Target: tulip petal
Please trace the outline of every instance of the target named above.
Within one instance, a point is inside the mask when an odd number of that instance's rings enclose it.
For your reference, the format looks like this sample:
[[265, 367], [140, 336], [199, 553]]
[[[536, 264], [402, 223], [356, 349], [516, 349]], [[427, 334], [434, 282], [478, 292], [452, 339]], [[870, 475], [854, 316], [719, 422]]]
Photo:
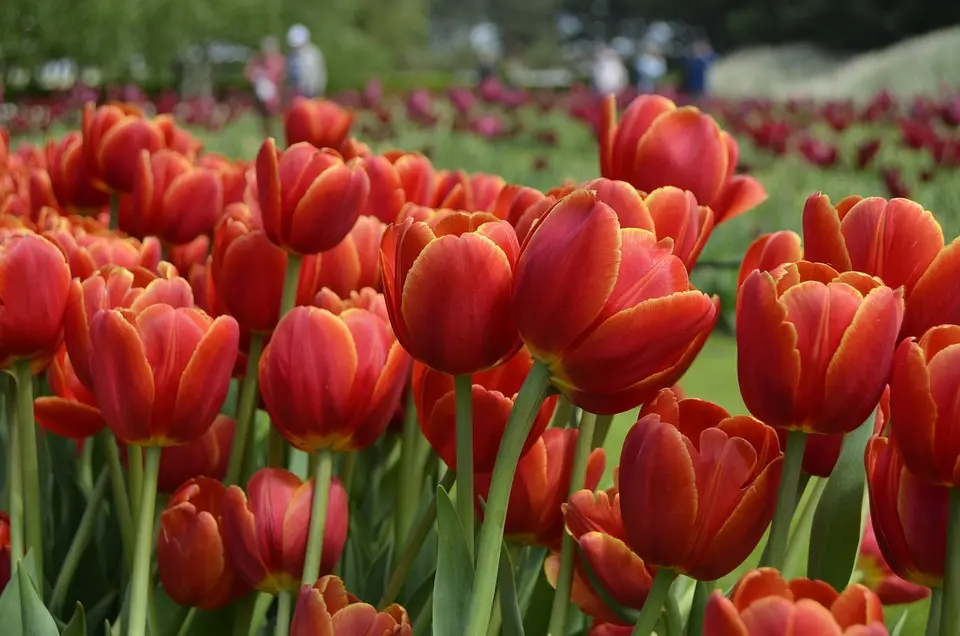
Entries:
[[306, 191], [295, 207], [291, 221], [290, 233], [286, 238], [287, 245], [293, 250], [303, 254], [315, 254], [331, 249], [344, 239], [356, 223], [369, 191], [369, 179], [364, 171], [355, 166], [333, 166], [318, 176]]
[[785, 263], [800, 261], [803, 257], [803, 250], [800, 236], [791, 231], [782, 231], [763, 235], [749, 246], [743, 258], [738, 279], [738, 288], [742, 285], [748, 275], [755, 269], [768, 272]]
[[193, 504], [185, 502], [166, 509], [160, 514], [160, 531], [157, 540], [157, 556], [159, 577], [168, 595], [179, 604], [192, 606], [209, 599], [220, 585], [226, 565], [226, 557], [217, 521], [209, 512], [197, 511]]
[[755, 178], [749, 175], [736, 175], [727, 180], [719, 196], [710, 202], [710, 206], [714, 213], [717, 225], [728, 221], [756, 207], [768, 199], [768, 193], [762, 184]]
[[628, 548], [623, 541], [603, 533], [594, 531], [581, 536], [578, 542], [583, 556], [601, 586], [616, 602], [625, 607], [641, 609], [653, 583], [653, 579], [642, 560]]
[[736, 608], [720, 591], [715, 591], [711, 596], [706, 607], [703, 626], [703, 636], [750, 636], [750, 632], [741, 620]]
[[647, 230], [651, 232], [655, 232], [655, 222], [647, 205], [637, 190], [627, 182], [600, 178], [585, 183], [582, 187], [588, 190], [594, 190], [598, 200], [608, 205], [616, 212], [621, 228], [634, 228]]
[[861, 584], [855, 584], [850, 586], [840, 594], [836, 601], [830, 607], [831, 612], [842, 630], [855, 625], [868, 625], [875, 622], [884, 622], [883, 608], [878, 597], [871, 591]]
[[242, 489], [236, 486], [230, 486], [223, 497], [222, 519], [224, 540], [231, 560], [239, 575], [250, 586], [260, 590], [274, 593], [279, 591], [270, 577], [261, 555], [261, 548], [266, 545], [270, 545], [273, 541], [260, 542], [257, 530], [257, 519], [247, 506], [247, 499]]
[[39, 397], [34, 402], [34, 413], [37, 423], [46, 430], [60, 436], [78, 440], [87, 438], [94, 435], [104, 428], [106, 424], [99, 409], [81, 403], [77, 401], [58, 397]]
[[910, 294], [901, 332], [901, 337], [912, 336], [919, 337], [932, 326], [943, 324], [960, 324], [960, 294], [949, 293], [945, 291], [951, 289], [956, 279], [956, 272], [960, 270], [960, 237], [940, 252], [917, 282]]
[[[635, 164], [634, 159], [639, 147], [648, 131], [661, 115], [677, 111], [677, 105], [668, 98], [657, 95], [639, 96], [628, 106], [619, 122], [616, 122], [616, 101], [614, 96], [609, 96], [606, 106], [611, 110], [610, 114], [612, 145], [609, 150], [608, 166], [602, 170], [603, 175], [608, 178], [630, 180]], [[640, 188], [649, 191], [655, 188]]]
[[[927, 364], [927, 375], [929, 379], [930, 397], [936, 406], [936, 419], [933, 428], [932, 450], [934, 454], [926, 460], [933, 465], [941, 479], [947, 484], [953, 485], [954, 467], [960, 454], [960, 428], [954, 424], [960, 420], [960, 407], [957, 396], [960, 389], [960, 344], [956, 344], [939, 351]], [[916, 434], [923, 435], [925, 427], [929, 426], [929, 421], [918, 422]], [[917, 383], [922, 382], [923, 376], [913, 381]], [[912, 420], [907, 420], [907, 424], [911, 424]], [[917, 415], [922, 415], [922, 410]]]
[[333, 618], [324, 598], [318, 590], [305, 584], [302, 588], [292, 619], [289, 632], [290, 636], [335, 636]]
[[841, 228], [840, 216], [828, 197], [818, 192], [808, 197], [803, 210], [803, 229], [805, 253], [808, 260], [827, 264], [840, 272], [852, 269], [851, 258]]

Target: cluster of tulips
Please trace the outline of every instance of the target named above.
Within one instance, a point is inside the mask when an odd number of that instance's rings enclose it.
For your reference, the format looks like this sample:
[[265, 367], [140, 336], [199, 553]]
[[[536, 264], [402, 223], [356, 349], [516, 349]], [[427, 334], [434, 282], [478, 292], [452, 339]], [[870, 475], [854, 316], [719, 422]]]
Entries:
[[[396, 151], [377, 154], [349, 135], [350, 115], [326, 101], [301, 101], [286, 116], [287, 147], [267, 138], [251, 164], [210, 154], [172, 120], [117, 103], [85, 108], [82, 130], [40, 147], [0, 148], [0, 366], [13, 377], [5, 382], [3, 564], [10, 566], [0, 612], [4, 633], [79, 634], [102, 628], [121, 634], [187, 634], [200, 614], [232, 611], [208, 633], [257, 634], [268, 623], [279, 636], [568, 634], [574, 605], [592, 620], [590, 634], [681, 635], [887, 634], [882, 604], [931, 596], [928, 634], [960, 634], [960, 498], [957, 479], [960, 373], [960, 296], [952, 293], [960, 246], [947, 245], [932, 214], [910, 200], [810, 197], [803, 210], [803, 238], [786, 231], [758, 238], [743, 258], [736, 311], [739, 382], [749, 417], [682, 393], [677, 385], [719, 320], [719, 301], [692, 287], [688, 276], [714, 227], [757, 206], [767, 195], [756, 179], [735, 173], [739, 146], [708, 114], [654, 95], [632, 100], [619, 121], [614, 99], [605, 100], [599, 125], [600, 178], [543, 192], [493, 176], [435, 169], [424, 155]], [[104, 512], [114, 533], [117, 588], [93, 624], [77, 601], [73, 580]], [[66, 547], [49, 543], [64, 515], [48, 504], [51, 478], [67, 468], [43, 459], [69, 439], [85, 510]], [[624, 442], [612, 488], [598, 491], [612, 416], [641, 408]], [[714, 583], [740, 568], [764, 544], [760, 564], [728, 591]], [[387, 545], [370, 572], [349, 576], [368, 543]], [[363, 495], [392, 480], [396, 506]], [[375, 597], [357, 598], [346, 587], [379, 578]], [[859, 552], [869, 586], [851, 581]], [[787, 579], [806, 556], [808, 578]]]

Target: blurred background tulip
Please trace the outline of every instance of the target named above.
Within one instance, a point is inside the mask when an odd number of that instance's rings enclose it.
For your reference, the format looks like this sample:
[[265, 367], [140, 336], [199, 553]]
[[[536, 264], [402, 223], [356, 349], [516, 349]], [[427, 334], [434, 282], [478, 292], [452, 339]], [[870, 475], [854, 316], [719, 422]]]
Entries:
[[287, 145], [291, 146], [301, 142], [307, 142], [317, 148], [329, 148], [340, 150], [349, 133], [355, 116], [352, 110], [345, 109], [330, 100], [295, 97], [284, 116], [284, 129]]
[[321, 632], [331, 636], [412, 636], [413, 632], [406, 610], [397, 604], [392, 604], [380, 611], [372, 605], [363, 602], [347, 592], [342, 580], [335, 576], [329, 575], [321, 578], [312, 586], [304, 586], [301, 590], [290, 627], [290, 636], [313, 636]]

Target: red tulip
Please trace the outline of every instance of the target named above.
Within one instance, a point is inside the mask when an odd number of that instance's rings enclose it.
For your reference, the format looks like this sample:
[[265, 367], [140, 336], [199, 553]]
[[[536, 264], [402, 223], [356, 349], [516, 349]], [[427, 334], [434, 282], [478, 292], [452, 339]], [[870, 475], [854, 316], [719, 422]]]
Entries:
[[739, 147], [733, 137], [721, 130], [713, 118], [692, 107], [679, 108], [669, 99], [655, 95], [643, 95], [633, 100], [618, 125], [616, 118], [616, 103], [612, 95], [604, 101], [599, 137], [601, 173], [605, 177], [629, 182], [641, 191], [650, 192], [664, 186], [674, 186], [691, 192], [698, 202], [708, 206], [713, 210], [716, 223], [724, 222], [758, 205], [768, 197], [762, 185], [751, 176], [733, 174], [738, 163]]
[[199, 154], [202, 149], [203, 144], [185, 129], [178, 126], [172, 116], [167, 114], [157, 115], [152, 122], [159, 128], [163, 135], [165, 143], [165, 147], [187, 158], [192, 162], [197, 160]]
[[519, 247], [515, 233], [509, 224], [487, 213], [452, 212], [428, 222], [414, 222], [409, 219], [386, 230], [381, 244], [380, 261], [385, 296], [392, 325], [399, 341], [414, 358], [438, 370], [455, 375], [479, 372], [492, 367], [512, 356], [521, 347], [510, 305], [511, 288]]
[[157, 558], [159, 577], [168, 596], [178, 604], [208, 610], [215, 610], [226, 606], [246, 593], [250, 589], [238, 575], [226, 546], [223, 517], [226, 489], [219, 481], [206, 477], [198, 477], [183, 484], [173, 495], [160, 515], [160, 529], [157, 540]]
[[430, 160], [422, 154], [398, 151], [391, 153], [386, 153], [382, 155], [393, 163], [399, 177], [406, 201], [418, 205], [431, 205], [436, 187], [436, 175]]
[[387, 157], [374, 155], [364, 159], [361, 164], [369, 179], [370, 185], [369, 195], [361, 214], [377, 218], [388, 224], [396, 221], [400, 210], [406, 200], [406, 196], [400, 174]]
[[[943, 324], [960, 324], [960, 295], [949, 292], [956, 278], [956, 273], [960, 267], [960, 239], [956, 239], [938, 253], [917, 281], [909, 295], [901, 333], [901, 337], [913, 336], [919, 338], [932, 327]], [[912, 252], [908, 250], [897, 258], [907, 258]]]
[[309, 99], [301, 97], [295, 97], [284, 117], [284, 129], [288, 147], [301, 142], [307, 142], [318, 148], [330, 148], [339, 150], [349, 134], [354, 118], [353, 112], [343, 108], [334, 102], [322, 99]]
[[884, 606], [913, 603], [928, 597], [931, 592], [929, 588], [913, 583], [898, 576], [891, 568], [884, 557], [874, 530], [873, 522], [868, 518], [859, 550], [857, 565], [858, 570], [863, 573], [863, 584], [876, 594]]
[[194, 478], [210, 478], [220, 480], [226, 473], [234, 436], [236, 422], [228, 416], [218, 413], [209, 428], [200, 438], [183, 445], [165, 447], [161, 454], [158, 479], [158, 492], [174, 493], [181, 485]]
[[34, 399], [34, 413], [37, 423], [45, 429], [57, 435], [78, 440], [93, 436], [106, 426], [94, 396], [81, 384], [75, 373], [65, 346], [61, 346], [48, 371], [47, 377], [53, 396], [44, 396]]
[[861, 170], [866, 169], [873, 160], [880, 149], [881, 141], [878, 137], [864, 142], [857, 147], [857, 155], [856, 166]]
[[213, 170], [220, 178], [222, 186], [224, 206], [243, 201], [243, 196], [247, 183], [246, 174], [249, 167], [247, 162], [230, 159], [222, 155], [208, 152], [199, 158], [198, 165], [209, 170]]
[[319, 255], [319, 271], [316, 287], [327, 287], [342, 297], [366, 287], [380, 289], [379, 257], [381, 240], [386, 227], [378, 218], [370, 216], [361, 216], [348, 234], [337, 246]]
[[881, 285], [877, 280], [859, 272], [838, 273], [827, 265], [802, 261], [783, 266], [771, 272], [753, 271], [741, 286], [737, 305], [738, 376], [744, 402], [753, 415], [772, 426], [821, 434], [842, 434], [856, 429], [876, 407], [886, 384], [903, 313], [902, 293]]
[[133, 190], [138, 159], [142, 150], [152, 153], [166, 147], [166, 142], [162, 129], [155, 123], [144, 118], [139, 111], [111, 104], [96, 108], [88, 102], [83, 112], [83, 150], [87, 167], [103, 189], [128, 193]]
[[[570, 491], [572, 466], [578, 431], [572, 428], [553, 428], [545, 431], [519, 462], [510, 496], [504, 528], [504, 535], [518, 543], [559, 549], [564, 531], [563, 506]], [[593, 490], [599, 482], [605, 467], [605, 456], [602, 449], [595, 449], [589, 456], [583, 488]], [[486, 499], [490, 484], [491, 474], [476, 474], [476, 496]]]
[[384, 431], [397, 407], [411, 361], [394, 336], [388, 323], [372, 312], [362, 309], [347, 309], [338, 315], [316, 307], [297, 307], [282, 317], [260, 360], [259, 379], [263, 400], [277, 430], [295, 447], [308, 452], [324, 449], [343, 450], [360, 450], [374, 443]]
[[803, 250], [800, 236], [791, 231], [780, 231], [770, 234], [762, 235], [752, 242], [745, 253], [740, 267], [738, 279], [738, 290], [752, 270], [770, 271], [788, 263], [793, 263], [803, 259]]
[[[222, 506], [223, 537], [230, 557], [239, 576], [249, 585], [261, 591], [272, 593], [299, 590], [306, 550], [314, 487], [313, 479], [303, 482], [294, 474], [284, 470], [265, 468], [255, 473], [248, 483], [245, 491], [236, 486], [230, 486], [225, 493]], [[333, 478], [330, 488], [322, 550], [321, 573], [330, 573], [339, 559], [346, 541], [348, 524], [348, 508], [346, 492], [338, 478]]]
[[[627, 544], [645, 563], [668, 567], [699, 580], [716, 580], [736, 568], [751, 554], [766, 530], [775, 510], [782, 458], [775, 430], [748, 416], [732, 417], [718, 405], [698, 399], [677, 400], [671, 390], [665, 389], [641, 410], [639, 419], [628, 434], [623, 447], [619, 472], [620, 499], [631, 504], [621, 509]], [[671, 515], [661, 514], [669, 508]]]
[[786, 582], [776, 570], [769, 568], [760, 568], [744, 575], [728, 600], [720, 591], [714, 592], [707, 605], [702, 636], [725, 636], [732, 634], [747, 636], [766, 636], [774, 634], [792, 634], [796, 636], [886, 636], [882, 606], [875, 594], [862, 585], [851, 585], [841, 595], [824, 582], [801, 578]]
[[578, 190], [560, 200], [541, 219], [528, 236], [517, 263], [513, 286], [513, 311], [522, 338], [534, 357], [550, 367], [553, 383], [577, 405], [597, 414], [616, 414], [635, 407], [654, 396], [659, 389], [674, 383], [687, 369], [719, 318], [718, 302], [691, 287], [683, 262], [671, 253], [671, 240], [658, 241], [651, 231], [621, 227], [617, 212], [588, 191]]
[[96, 214], [109, 202], [109, 195], [97, 187], [90, 167], [83, 151], [82, 134], [78, 131], [72, 131], [56, 142], [49, 142], [47, 148], [47, 167], [56, 199], [62, 208], [80, 213]]
[[347, 592], [342, 580], [336, 576], [328, 575], [320, 578], [313, 586], [303, 586], [295, 609], [290, 627], [290, 636], [314, 636], [321, 633], [327, 636], [413, 636], [412, 627], [406, 611], [399, 605], [393, 604], [380, 611], [373, 606], [362, 602]]

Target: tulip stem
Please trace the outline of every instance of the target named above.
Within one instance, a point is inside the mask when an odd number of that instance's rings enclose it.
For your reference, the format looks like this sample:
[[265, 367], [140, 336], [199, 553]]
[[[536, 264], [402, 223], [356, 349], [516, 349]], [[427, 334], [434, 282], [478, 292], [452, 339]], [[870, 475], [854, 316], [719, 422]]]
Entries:
[[550, 369], [538, 360], [531, 368], [517, 397], [502, 438], [491, 479], [477, 553], [474, 583], [465, 636], [485, 636], [488, 626], [497, 582], [501, 548], [508, 505], [516, 470], [522, 449], [539, 410], [550, 389]]
[[940, 636], [955, 636], [960, 633], [960, 489], [951, 487], [949, 498], [949, 517], [947, 533], [946, 560], [944, 572], [942, 604], [940, 622]]
[[302, 585], [314, 585], [319, 577], [320, 572], [328, 503], [333, 469], [333, 451], [324, 448], [316, 454], [317, 461], [314, 476], [314, 489], [307, 545], [302, 576]]
[[788, 433], [775, 513], [771, 524], [765, 558], [762, 565], [772, 567], [782, 571], [785, 563], [791, 522], [796, 507], [797, 489], [801, 472], [803, 455], [806, 444], [806, 434], [801, 431], [792, 430]]
[[597, 417], [596, 426], [592, 438], [592, 449], [600, 448], [604, 446], [612, 423], [613, 415], [601, 415]]
[[143, 490], [144, 468], [142, 447], [132, 444], [127, 444], [127, 461], [129, 476], [129, 493], [131, 505], [131, 519], [139, 519], [139, 508], [141, 504], [141, 497]]
[[245, 374], [241, 385], [238, 403], [236, 427], [225, 483], [227, 486], [239, 484], [242, 478], [242, 472], [247, 444], [252, 434], [253, 424], [258, 398], [258, 368], [263, 346], [263, 334], [254, 332], [251, 336]]
[[198, 612], [198, 607], [191, 607], [184, 613], [183, 619], [177, 632], [176, 631], [177, 636], [187, 636], [191, 630], [192, 625]]
[[109, 467], [103, 466], [88, 499], [87, 504], [65, 557], [53, 589], [49, 607], [52, 614], [59, 615], [64, 603], [69, 586], [77, 570], [82, 556], [92, 537], [96, 520], [109, 482]]
[[282, 293], [279, 317], [282, 319], [285, 314], [295, 307], [296, 303], [296, 298], [303, 258], [300, 254], [288, 253], [285, 274], [284, 285]]
[[99, 434], [99, 438], [104, 446], [111, 484], [115, 512], [120, 530], [124, 557], [124, 572], [129, 575], [132, 567], [134, 538], [133, 525], [130, 503], [124, 481], [123, 471], [116, 439], [110, 430], [106, 429]]
[[694, 594], [688, 618], [686, 629], [687, 636], [701, 636], [703, 624], [705, 614], [706, 606], [715, 587], [715, 582], [711, 581], [697, 581], [695, 587]]
[[571, 417], [574, 410], [574, 406], [566, 396], [561, 395], [558, 399], [557, 403], [550, 425], [553, 428], [566, 428], [570, 426]]
[[24, 510], [21, 456], [18, 433], [15, 390], [11, 379], [5, 378], [5, 412], [9, 436], [8, 441], [8, 492], [10, 523], [10, 572], [16, 572], [16, 564], [24, 555], [24, 521], [23, 514]]
[[[149, 446], [145, 451], [142, 485], [142, 490], [138, 507], [138, 521], [132, 575], [127, 636], [145, 636], [150, 594], [151, 574], [150, 569], [153, 549], [154, 519], [161, 447], [157, 446]], [[130, 449], [141, 448], [130, 445]]]
[[[566, 634], [567, 620], [569, 609], [574, 565], [576, 553], [576, 542], [568, 532], [563, 534], [560, 561], [549, 625], [548, 634], [559, 635]], [[586, 476], [588, 460], [593, 444], [597, 421], [602, 418], [584, 410], [581, 419], [572, 464], [569, 493], [571, 495], [583, 488]]]
[[940, 617], [942, 609], [943, 587], [932, 587], [931, 592], [930, 601], [925, 632], [925, 636], [937, 636], [940, 629]]
[[287, 469], [287, 462], [286, 458], [287, 452], [287, 448], [286, 441], [272, 422], [268, 434], [267, 465], [272, 468], [280, 468]]
[[291, 616], [292, 592], [287, 590], [283, 590], [278, 593], [278, 607], [276, 619], [275, 636], [287, 636], [289, 631]]
[[397, 550], [404, 544], [416, 513], [423, 487], [423, 462], [419, 462], [418, 449], [418, 422], [415, 401], [411, 390], [408, 395], [404, 413], [401, 447], [399, 480], [396, 495], [396, 509], [394, 517], [394, 560], [401, 555]]
[[652, 587], [644, 603], [639, 617], [632, 632], [633, 636], [650, 636], [660, 616], [663, 607], [668, 598], [672, 584], [676, 577], [676, 573], [672, 569], [660, 567], [654, 578]]
[[457, 509], [467, 542], [468, 552], [473, 559], [475, 546], [475, 503], [474, 491], [473, 432], [472, 378], [470, 374], [455, 376], [456, 448], [457, 474], [456, 484], [457, 492], [456, 501]]
[[[406, 581], [409, 571], [417, 557], [436, 519], [437, 505], [435, 496], [430, 498], [426, 508], [420, 516], [418, 522], [406, 540], [384, 593], [377, 606], [382, 610], [394, 602]], [[447, 471], [439, 484], [445, 490], [449, 490], [454, 484], [454, 471]]]
[[26, 545], [27, 550], [33, 554], [37, 576], [37, 583], [42, 593], [44, 577], [42, 529], [42, 511], [44, 507], [41, 493], [37, 446], [37, 432], [34, 417], [33, 381], [29, 358], [14, 363], [13, 369], [17, 387], [18, 430], [17, 439], [20, 455], [22, 477], [23, 511]]

